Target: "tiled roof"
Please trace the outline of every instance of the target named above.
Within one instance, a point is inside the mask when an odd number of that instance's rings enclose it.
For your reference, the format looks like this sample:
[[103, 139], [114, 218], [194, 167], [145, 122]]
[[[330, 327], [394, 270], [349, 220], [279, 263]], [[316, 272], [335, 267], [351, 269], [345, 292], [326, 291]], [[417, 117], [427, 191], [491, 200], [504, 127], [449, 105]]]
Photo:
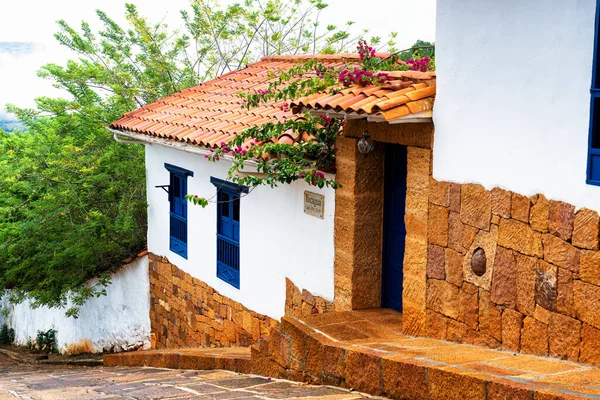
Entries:
[[288, 69], [299, 62], [317, 58], [326, 66], [337, 68], [358, 62], [358, 55], [352, 54], [338, 55], [296, 56], [270, 56], [241, 70], [233, 71], [197, 86], [186, 89], [126, 114], [120, 119], [109, 126], [114, 129], [138, 133], [210, 147], [219, 147], [222, 142], [229, 142], [237, 135], [251, 127], [294, 117], [291, 111], [282, 111], [281, 106], [284, 102], [262, 104], [249, 110], [242, 107], [243, 101], [237, 94], [242, 91], [266, 90], [271, 77], [269, 73]]
[[323, 110], [327, 112], [338, 113], [356, 117], [369, 117], [392, 122], [397, 122], [404, 118], [416, 117], [427, 118], [431, 117], [436, 90], [435, 72], [402, 71], [387, 72], [393, 80], [389, 84], [382, 86], [350, 87], [332, 95], [331, 92], [323, 92], [300, 98], [291, 103], [296, 109]]

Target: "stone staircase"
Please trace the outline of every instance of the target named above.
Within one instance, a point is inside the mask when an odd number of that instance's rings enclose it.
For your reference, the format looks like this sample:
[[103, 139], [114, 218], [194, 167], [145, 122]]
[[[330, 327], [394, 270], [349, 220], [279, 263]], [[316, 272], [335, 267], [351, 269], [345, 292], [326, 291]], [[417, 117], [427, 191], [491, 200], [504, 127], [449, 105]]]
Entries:
[[401, 333], [401, 315], [390, 310], [374, 309], [348, 312], [334, 312], [297, 318], [284, 317], [279, 325], [271, 329], [269, 336], [262, 338], [250, 348], [175, 349], [147, 351], [108, 355], [104, 359], [105, 365], [144, 366], [187, 369], [222, 369], [308, 383], [337, 386], [391, 399], [430, 400], [563, 400], [600, 399], [600, 369], [576, 363], [432, 339], [407, 336]]

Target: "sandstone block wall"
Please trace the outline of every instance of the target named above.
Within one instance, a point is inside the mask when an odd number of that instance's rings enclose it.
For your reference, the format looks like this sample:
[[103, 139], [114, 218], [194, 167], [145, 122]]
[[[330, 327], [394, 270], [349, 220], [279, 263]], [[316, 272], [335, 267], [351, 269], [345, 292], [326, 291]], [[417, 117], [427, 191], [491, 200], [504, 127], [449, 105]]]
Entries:
[[[336, 179], [344, 186], [336, 191], [335, 240], [335, 307], [337, 311], [345, 311], [381, 307], [384, 187], [384, 156], [386, 143], [395, 143], [407, 146], [408, 167], [405, 223], [407, 229], [406, 246], [404, 259], [403, 314], [403, 328], [406, 333], [416, 335], [425, 335], [426, 315], [426, 271], [428, 244], [427, 232], [429, 187], [431, 171], [431, 146], [433, 138], [433, 124], [404, 124], [392, 125], [368, 122], [364, 120], [350, 120], [344, 128], [344, 135], [338, 138], [336, 159], [337, 167]], [[375, 143], [375, 150], [367, 156], [357, 152], [357, 142], [367, 130]]]
[[205, 283], [191, 276], [169, 262], [166, 258], [150, 254], [150, 315], [151, 327], [154, 338], [154, 348], [201, 347], [250, 346], [263, 335], [268, 335], [270, 328], [278, 325], [278, 321], [256, 313], [246, 308], [241, 304], [221, 295]]
[[[438, 182], [431, 178], [429, 200], [426, 334], [431, 337], [537, 355], [549, 356], [596, 365], [600, 365], [600, 286], [599, 217], [597, 212], [586, 209], [575, 210], [574, 206], [558, 201], [548, 200], [542, 194], [528, 197], [498, 188], [489, 191], [479, 185]], [[485, 262], [485, 273], [476, 274], [471, 266], [482, 266], [482, 258]]]
[[334, 306], [333, 302], [328, 301], [319, 296], [315, 296], [305, 289], [301, 291], [291, 280], [286, 278], [286, 295], [285, 316], [300, 318], [304, 316], [315, 314], [320, 314], [334, 311]]
[[[149, 270], [150, 276], [150, 318], [152, 334], [152, 348], [213, 347], [250, 346], [262, 336], [268, 335], [272, 327], [278, 326], [280, 322], [267, 316], [259, 314], [249, 309], [227, 297], [221, 295], [211, 287], [170, 263], [165, 257], [150, 254]], [[333, 304], [305, 290], [301, 291], [290, 280], [286, 278], [286, 315], [299, 317], [312, 314], [328, 312], [333, 310]]]

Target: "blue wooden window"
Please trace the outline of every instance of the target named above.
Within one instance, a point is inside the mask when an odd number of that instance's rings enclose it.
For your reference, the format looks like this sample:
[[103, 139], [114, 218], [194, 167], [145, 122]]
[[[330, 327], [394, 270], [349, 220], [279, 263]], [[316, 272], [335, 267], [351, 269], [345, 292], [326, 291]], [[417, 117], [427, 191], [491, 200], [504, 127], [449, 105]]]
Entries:
[[239, 246], [240, 240], [240, 198], [243, 193], [248, 193], [248, 188], [212, 177], [211, 182], [217, 187], [217, 277], [239, 289], [240, 287], [240, 250]]
[[193, 172], [170, 164], [165, 164], [165, 168], [170, 172], [169, 192], [170, 212], [170, 250], [184, 258], [187, 258], [188, 227], [187, 216], [187, 201], [185, 197], [187, 193], [187, 176], [193, 176]]
[[588, 152], [587, 175], [587, 183], [600, 186], [600, 79], [599, 52], [600, 50], [598, 41], [600, 37], [598, 31], [600, 27], [599, 10], [600, 2], [597, 2], [597, 6], [595, 24], [595, 33], [591, 91], [590, 119]]

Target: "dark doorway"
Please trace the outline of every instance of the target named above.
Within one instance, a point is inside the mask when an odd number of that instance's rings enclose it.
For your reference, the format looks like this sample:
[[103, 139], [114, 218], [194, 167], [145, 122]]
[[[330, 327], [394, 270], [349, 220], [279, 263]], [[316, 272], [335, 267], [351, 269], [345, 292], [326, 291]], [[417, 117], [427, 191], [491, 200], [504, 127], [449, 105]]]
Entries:
[[395, 144], [387, 144], [385, 152], [385, 165], [384, 174], [385, 178], [384, 199], [383, 271], [382, 294], [382, 307], [394, 309], [402, 312], [403, 269], [406, 231], [404, 220], [406, 193], [407, 161], [407, 147]]

